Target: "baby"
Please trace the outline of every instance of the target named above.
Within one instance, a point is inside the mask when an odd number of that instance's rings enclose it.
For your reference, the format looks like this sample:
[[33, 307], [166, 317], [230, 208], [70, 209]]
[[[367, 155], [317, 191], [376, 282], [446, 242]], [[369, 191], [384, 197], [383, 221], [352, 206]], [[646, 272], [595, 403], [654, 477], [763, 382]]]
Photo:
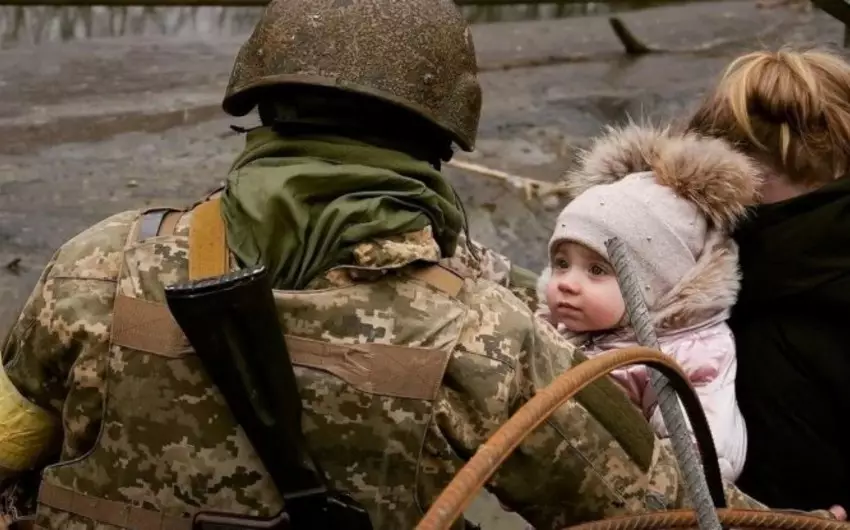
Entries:
[[[759, 178], [750, 160], [719, 140], [672, 134], [666, 130], [630, 125], [621, 129], [611, 129], [585, 152], [578, 170], [566, 176], [572, 199], [560, 214], [549, 245], [549, 266], [542, 272], [538, 288], [543, 316], [592, 356], [607, 350], [637, 345], [614, 270], [606, 256], [605, 241], [615, 236], [626, 244], [634, 268], [639, 274], [662, 351], [676, 358], [696, 389], [711, 428], [724, 478], [735, 481], [743, 468], [746, 451], [746, 430], [735, 396], [736, 355], [734, 339], [726, 322], [739, 288], [737, 248], [727, 233], [754, 200]], [[612, 373], [660, 436], [668, 437], [645, 366], [635, 366]]]

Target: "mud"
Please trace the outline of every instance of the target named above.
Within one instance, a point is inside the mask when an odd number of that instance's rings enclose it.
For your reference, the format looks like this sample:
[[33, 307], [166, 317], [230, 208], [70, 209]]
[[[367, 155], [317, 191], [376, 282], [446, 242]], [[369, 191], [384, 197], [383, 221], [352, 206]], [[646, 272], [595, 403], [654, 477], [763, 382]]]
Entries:
[[[4, 335], [46, 261], [59, 245], [89, 225], [117, 211], [155, 204], [184, 204], [220, 184], [242, 140], [228, 125], [252, 125], [255, 118], [229, 119], [218, 108], [234, 54], [243, 36], [189, 37], [120, 38], [17, 46], [0, 52], [0, 336]], [[844, 26], [820, 12], [801, 12], [786, 8], [758, 9], [752, 1], [735, 1], [656, 8], [620, 15], [634, 32], [651, 43], [674, 51], [635, 58], [625, 57], [604, 16], [545, 21], [484, 24], [473, 27], [486, 95], [477, 151], [457, 158], [530, 177], [555, 181], [571, 164], [575, 151], [606, 124], [641, 117], [660, 119], [684, 115], [733, 55], [755, 47], [799, 42], [840, 43]], [[497, 179], [448, 168], [447, 172], [468, 208], [473, 236], [533, 270], [542, 267], [546, 240], [559, 204], [526, 198], [518, 189]], [[470, 513], [489, 528], [517, 528], [518, 520], [504, 515], [481, 497]]]

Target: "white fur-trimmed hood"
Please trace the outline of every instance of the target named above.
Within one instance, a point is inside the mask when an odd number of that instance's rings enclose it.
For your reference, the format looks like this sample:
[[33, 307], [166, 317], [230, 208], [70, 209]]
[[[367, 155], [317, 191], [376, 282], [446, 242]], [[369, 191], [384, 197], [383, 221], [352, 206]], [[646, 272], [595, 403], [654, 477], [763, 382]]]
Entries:
[[[578, 168], [564, 176], [569, 201], [593, 186], [612, 183], [634, 173], [651, 171], [658, 183], [671, 188], [680, 196], [692, 202], [710, 223], [710, 234], [694, 268], [669, 292], [659, 298], [650, 309], [659, 332], [689, 327], [730, 308], [735, 302], [740, 282], [737, 260], [737, 247], [728, 235], [750, 206], [756, 202], [760, 178], [757, 166], [750, 158], [736, 151], [726, 142], [693, 134], [673, 134], [670, 129], [631, 124], [618, 128], [610, 127], [581, 154]], [[546, 312], [545, 289], [552, 271], [547, 266], [539, 277], [538, 290], [542, 310]]]

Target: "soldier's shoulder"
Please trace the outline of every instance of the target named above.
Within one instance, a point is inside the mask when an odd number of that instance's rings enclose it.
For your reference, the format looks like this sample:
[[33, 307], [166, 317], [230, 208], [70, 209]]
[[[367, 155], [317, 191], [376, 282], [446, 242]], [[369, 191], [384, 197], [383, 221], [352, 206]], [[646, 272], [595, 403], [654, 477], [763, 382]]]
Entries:
[[470, 277], [483, 279], [506, 285], [511, 269], [511, 262], [504, 256], [465, 236], [465, 234], [460, 234], [459, 239], [454, 255], [449, 258], [444, 259], [445, 264], [464, 275]]
[[54, 255], [50, 277], [88, 278], [95, 279], [112, 279], [116, 277], [120, 269], [123, 251], [134, 224], [141, 214], [141, 210], [126, 210], [112, 215], [78, 233], [61, 245]]
[[465, 276], [492, 283], [508, 290], [522, 302], [526, 308], [534, 312], [538, 309], [537, 290], [538, 277], [530, 271], [516, 265], [507, 257], [472, 240], [462, 237], [453, 257], [444, 260], [445, 264]]

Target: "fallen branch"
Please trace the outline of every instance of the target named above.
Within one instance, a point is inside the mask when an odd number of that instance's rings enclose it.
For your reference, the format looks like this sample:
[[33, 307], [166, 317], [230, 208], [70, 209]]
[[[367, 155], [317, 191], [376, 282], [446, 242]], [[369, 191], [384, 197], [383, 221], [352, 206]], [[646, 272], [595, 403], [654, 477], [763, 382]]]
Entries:
[[469, 171], [480, 175], [492, 177], [508, 183], [518, 189], [523, 191], [527, 200], [536, 198], [541, 199], [551, 196], [563, 196], [566, 190], [564, 184], [543, 181], [513, 174], [474, 163], [455, 159], [451, 159], [447, 164], [458, 169]]
[[19, 274], [20, 270], [21, 257], [16, 257], [6, 264], [4, 268], [8, 271], [13, 274]]
[[646, 44], [637, 38], [618, 17], [609, 17], [609, 22], [615, 34], [623, 45], [627, 54], [634, 55], [640, 55], [648, 53], [691, 53], [708, 51], [723, 46], [748, 42], [754, 40], [759, 40], [781, 28], [781, 22], [772, 25], [755, 34], [748, 34], [743, 36], [718, 38], [703, 42], [698, 45], [678, 48], [665, 48]]
[[632, 55], [640, 55], [658, 51], [649, 47], [637, 38], [625, 25], [618, 17], [610, 17], [608, 21], [614, 32], [617, 37], [623, 45], [627, 54]]
[[[782, 23], [777, 23], [766, 28], [758, 33], [735, 37], [713, 39], [694, 46], [678, 48], [669, 48], [651, 45], [643, 42], [617, 17], [609, 17], [609, 24], [628, 55], [637, 56], [652, 53], [684, 54], [710, 51], [715, 48], [755, 40], [757, 41], [778, 30], [782, 27]], [[479, 72], [500, 71], [506, 71], [515, 69], [541, 67], [563, 64], [571, 64], [612, 60], [618, 57], [610, 52], [594, 53], [584, 53], [580, 52], [555, 55], [550, 55], [534, 57], [523, 57], [491, 62], [482, 62], [479, 66]]]

